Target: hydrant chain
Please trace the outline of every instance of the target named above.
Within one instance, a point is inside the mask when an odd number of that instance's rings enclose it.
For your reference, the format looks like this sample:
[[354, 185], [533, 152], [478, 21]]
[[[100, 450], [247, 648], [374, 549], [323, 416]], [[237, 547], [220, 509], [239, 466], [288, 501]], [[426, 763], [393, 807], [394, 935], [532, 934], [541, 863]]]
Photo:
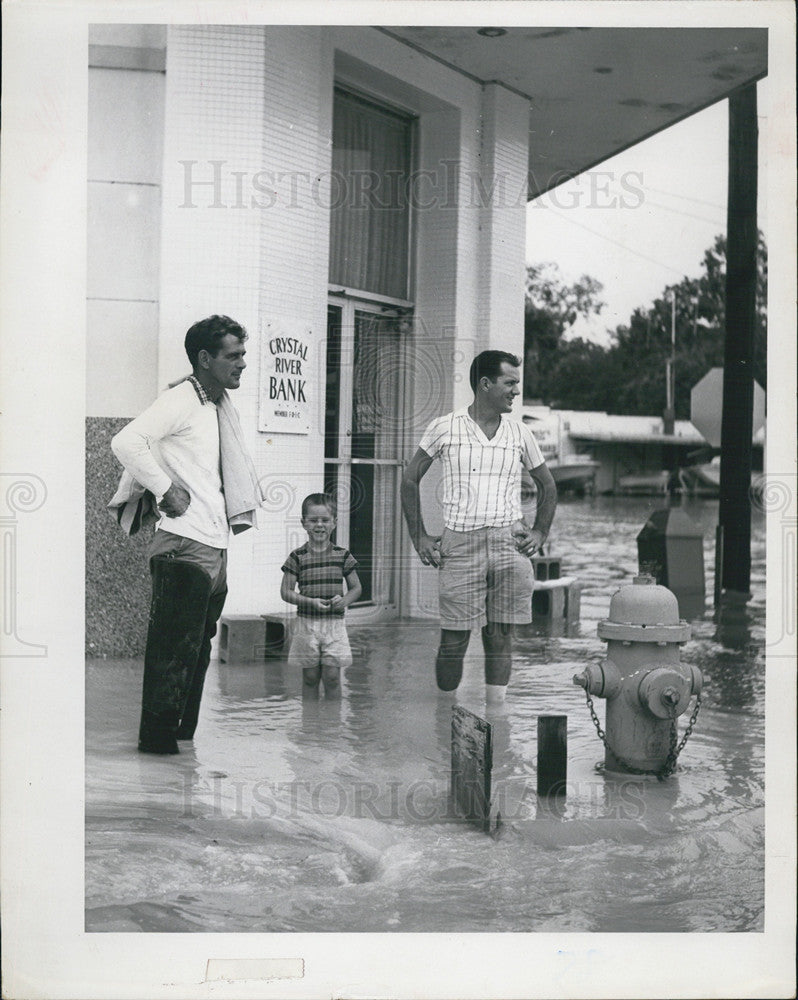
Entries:
[[689, 739], [698, 716], [701, 704], [701, 696], [699, 692], [697, 696], [695, 708], [692, 713], [687, 727], [681, 741], [676, 745], [677, 730], [675, 716], [672, 720], [670, 739], [670, 748], [667, 760], [662, 770], [657, 776], [661, 780], [670, 775], [675, 769], [677, 760], [681, 752]]
[[586, 690], [586, 698], [590, 714], [600, 740], [605, 747], [615, 758], [619, 763], [631, 773], [644, 775], [647, 774], [656, 774], [659, 772], [636, 768], [613, 751], [608, 742], [597, 715], [595, 711], [594, 704], [588, 690]]
[[675, 715], [671, 716], [671, 724], [669, 736], [669, 750], [665, 763], [661, 769], [655, 770], [636, 768], [616, 753], [610, 745], [596, 713], [593, 701], [586, 689], [586, 699], [590, 714], [600, 740], [604, 746], [629, 773], [656, 776], [661, 782], [674, 772], [677, 760], [691, 734], [699, 713], [701, 704], [701, 695], [697, 695], [696, 704], [682, 739], [677, 743], [677, 727]]
[[701, 704], [701, 696], [699, 692], [697, 696], [695, 707], [691, 715], [688, 725], [676, 751], [676, 756], [678, 757], [688, 740], [692, 732], [694, 725], [697, 720]]

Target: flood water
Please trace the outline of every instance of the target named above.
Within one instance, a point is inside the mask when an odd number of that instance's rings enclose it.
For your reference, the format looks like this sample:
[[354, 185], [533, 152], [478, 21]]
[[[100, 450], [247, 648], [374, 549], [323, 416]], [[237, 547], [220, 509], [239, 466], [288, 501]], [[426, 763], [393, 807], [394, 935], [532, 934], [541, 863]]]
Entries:
[[[86, 803], [86, 929], [90, 931], [307, 931], [601, 931], [762, 931], [764, 926], [764, 517], [754, 512], [752, 600], [715, 615], [711, 605], [716, 501], [695, 501], [684, 509], [704, 527], [707, 606], [681, 656], [704, 672], [702, 709], [675, 774], [666, 780], [602, 775], [603, 749], [572, 675], [606, 654], [595, 625], [608, 614], [610, 596], [637, 573], [636, 535], [660, 501], [603, 497], [561, 501], [549, 550], [582, 585], [581, 623], [568, 635], [551, 635], [535, 625], [518, 638], [505, 715], [486, 714], [479, 637], [473, 635], [458, 701], [493, 724], [494, 791], [504, 824], [493, 838], [455, 818], [448, 809], [451, 703], [439, 699], [434, 682], [435, 624], [405, 623], [349, 628], [354, 654], [340, 701], [303, 701], [299, 677], [290, 676], [283, 659], [251, 664], [211, 664], [197, 737], [176, 758], [138, 755], [136, 747], [142, 661], [93, 661], [87, 665]], [[536, 797], [536, 718], [543, 714], [568, 716], [568, 788], [558, 808]], [[603, 724], [604, 703], [595, 700]]]

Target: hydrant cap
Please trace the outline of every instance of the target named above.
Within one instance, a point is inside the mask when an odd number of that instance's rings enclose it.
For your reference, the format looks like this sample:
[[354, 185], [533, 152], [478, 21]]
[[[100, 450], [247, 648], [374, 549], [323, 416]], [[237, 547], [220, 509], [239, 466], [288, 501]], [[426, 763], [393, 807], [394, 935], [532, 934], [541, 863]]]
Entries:
[[639, 625], [676, 625], [680, 623], [677, 597], [666, 587], [652, 583], [649, 577], [636, 577], [633, 584], [625, 586], [615, 593], [610, 602], [609, 622]]

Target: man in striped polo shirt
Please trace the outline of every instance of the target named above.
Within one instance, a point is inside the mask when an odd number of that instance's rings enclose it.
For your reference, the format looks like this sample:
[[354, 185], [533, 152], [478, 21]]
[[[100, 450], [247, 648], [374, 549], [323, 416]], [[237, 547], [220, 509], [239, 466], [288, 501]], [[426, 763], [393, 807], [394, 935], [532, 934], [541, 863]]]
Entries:
[[[439, 690], [452, 692], [459, 686], [471, 630], [480, 627], [485, 655], [486, 699], [489, 705], [503, 702], [511, 671], [512, 625], [530, 623], [533, 573], [530, 557], [540, 550], [548, 534], [556, 506], [556, 486], [530, 429], [522, 423], [504, 418], [520, 393], [520, 359], [509, 353], [491, 350], [480, 353], [471, 364], [470, 383], [475, 396], [470, 406], [435, 419], [428, 426], [402, 479], [402, 503], [411, 538], [423, 564], [439, 567], [441, 638], [436, 660], [436, 677]], [[444, 530], [440, 538], [430, 536], [424, 527], [420, 504], [420, 481], [436, 458], [442, 462]], [[522, 469], [526, 469], [538, 488], [535, 524], [530, 527], [523, 519], [520, 500]]]

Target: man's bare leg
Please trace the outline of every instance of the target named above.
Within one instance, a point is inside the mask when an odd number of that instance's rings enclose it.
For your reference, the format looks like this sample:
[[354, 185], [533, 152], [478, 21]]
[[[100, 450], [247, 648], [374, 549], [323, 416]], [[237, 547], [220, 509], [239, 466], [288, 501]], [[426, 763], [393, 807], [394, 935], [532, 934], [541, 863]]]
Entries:
[[482, 639], [485, 657], [486, 700], [488, 704], [499, 704], [504, 702], [512, 664], [512, 625], [503, 623], [489, 622], [482, 630]]
[[441, 691], [450, 692], [456, 690], [462, 678], [464, 657], [470, 640], [470, 631], [463, 631], [442, 629], [439, 649], [436, 660], [436, 678], [438, 687]]

